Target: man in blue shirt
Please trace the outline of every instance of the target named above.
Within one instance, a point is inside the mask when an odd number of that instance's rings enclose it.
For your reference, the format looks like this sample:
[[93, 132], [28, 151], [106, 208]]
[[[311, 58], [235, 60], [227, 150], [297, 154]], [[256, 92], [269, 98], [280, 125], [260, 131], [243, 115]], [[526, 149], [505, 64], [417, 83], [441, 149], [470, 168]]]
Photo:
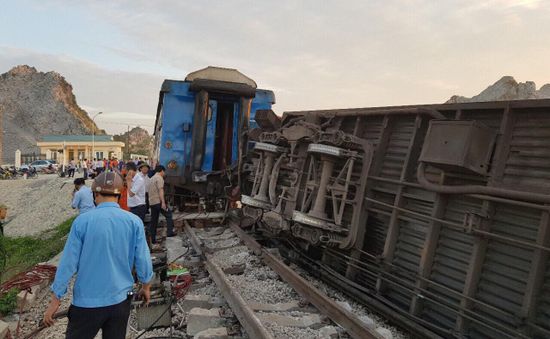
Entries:
[[120, 208], [117, 202], [123, 188], [123, 178], [116, 172], [103, 172], [95, 179], [92, 188], [97, 206], [94, 210], [80, 215], [73, 222], [54, 281], [51, 287], [53, 293], [51, 302], [44, 316], [44, 324], [50, 326], [54, 324], [53, 316], [58, 310], [61, 298], [66, 294], [69, 282], [76, 273], [76, 278], [73, 289], [73, 299], [68, 314], [69, 321], [65, 338], [94, 338], [100, 329], [102, 329], [103, 338], [124, 339], [131, 306], [130, 292], [132, 292], [134, 281], [131, 271], [135, 268], [138, 280], [142, 283], [140, 294], [148, 304], [150, 297], [150, 282], [153, 276], [151, 259], [145, 236], [143, 223], [138, 217]]
[[79, 209], [79, 213], [81, 214], [91, 210], [95, 208], [94, 200], [92, 192], [90, 188], [85, 185], [85, 178], [78, 178], [74, 180], [75, 190], [74, 189], [73, 194], [72, 209]]

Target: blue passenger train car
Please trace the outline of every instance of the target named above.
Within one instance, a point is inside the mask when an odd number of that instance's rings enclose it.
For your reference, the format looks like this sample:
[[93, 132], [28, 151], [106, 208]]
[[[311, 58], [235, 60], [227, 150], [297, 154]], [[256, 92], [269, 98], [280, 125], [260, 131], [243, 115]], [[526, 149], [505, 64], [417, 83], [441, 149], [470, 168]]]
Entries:
[[248, 147], [248, 131], [256, 127], [255, 115], [257, 110], [269, 110], [275, 102], [273, 91], [257, 89], [256, 82], [234, 69], [208, 67], [189, 74], [184, 81], [172, 80], [165, 80], [160, 91], [154, 134], [155, 140], [154, 159], [167, 168], [166, 175], [167, 193], [177, 197], [195, 196], [202, 197], [211, 202], [224, 195], [223, 188], [238, 186], [233, 182], [241, 169], [240, 165]]

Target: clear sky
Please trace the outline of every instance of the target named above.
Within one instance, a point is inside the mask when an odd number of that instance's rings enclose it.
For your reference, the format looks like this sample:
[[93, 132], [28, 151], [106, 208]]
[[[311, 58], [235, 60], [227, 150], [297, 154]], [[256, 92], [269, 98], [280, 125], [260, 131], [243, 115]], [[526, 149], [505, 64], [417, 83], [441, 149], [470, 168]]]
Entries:
[[257, 81], [259, 87], [274, 90], [278, 102], [273, 108], [278, 114], [288, 110], [355, 107], [444, 102], [454, 94], [473, 96], [506, 74], [514, 76], [517, 81], [533, 80], [538, 87], [550, 81], [550, 0], [522, 0], [434, 0], [278, 1], [166, 1], [52, 1], [0, 0], [0, 74], [19, 64], [28, 64], [42, 71], [56, 70], [72, 84], [79, 104], [91, 114], [101, 111], [105, 113], [96, 119], [99, 126], [111, 133], [123, 131], [127, 124], [153, 127], [159, 90], [163, 79], [183, 79], [187, 73], [209, 65], [236, 68]]

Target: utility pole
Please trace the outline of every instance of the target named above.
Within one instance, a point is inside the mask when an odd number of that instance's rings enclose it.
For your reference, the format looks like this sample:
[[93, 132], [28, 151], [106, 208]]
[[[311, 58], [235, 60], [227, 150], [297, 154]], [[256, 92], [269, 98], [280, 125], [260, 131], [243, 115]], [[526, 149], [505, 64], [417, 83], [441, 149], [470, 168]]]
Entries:
[[127, 161], [130, 160], [132, 159], [130, 159], [129, 146], [129, 141], [130, 129], [130, 125], [128, 125], [127, 128], [127, 138], [126, 149], [127, 157]]
[[[103, 114], [103, 112], [98, 112], [97, 115], [96, 113], [92, 119], [92, 158], [91, 156], [92, 162], [95, 157], [95, 121], [94, 121], [97, 116], [101, 114]], [[65, 155], [64, 156], [65, 158]]]

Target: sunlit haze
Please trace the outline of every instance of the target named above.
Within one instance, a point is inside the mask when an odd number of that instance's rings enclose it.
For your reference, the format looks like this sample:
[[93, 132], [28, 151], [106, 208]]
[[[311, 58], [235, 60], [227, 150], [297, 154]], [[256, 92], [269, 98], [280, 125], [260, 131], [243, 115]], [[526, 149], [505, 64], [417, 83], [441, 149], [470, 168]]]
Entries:
[[99, 126], [111, 134], [125, 131], [128, 125], [140, 125], [151, 130], [154, 122], [159, 89], [163, 79], [183, 79], [188, 72], [210, 65], [236, 68], [256, 81], [261, 88], [274, 90], [277, 100], [274, 109], [278, 114], [290, 110], [358, 107], [443, 102], [454, 94], [472, 96], [505, 75], [514, 76], [517, 81], [533, 80], [538, 86], [550, 81], [550, 46], [548, 42], [550, 1], [503, 0], [481, 1], [262, 1], [132, 1], [3, 1], [0, 13], [0, 74], [19, 64], [28, 64], [43, 72], [54, 70], [62, 74], [73, 86], [78, 103], [92, 115], [100, 110], [105, 113], [96, 119]]

